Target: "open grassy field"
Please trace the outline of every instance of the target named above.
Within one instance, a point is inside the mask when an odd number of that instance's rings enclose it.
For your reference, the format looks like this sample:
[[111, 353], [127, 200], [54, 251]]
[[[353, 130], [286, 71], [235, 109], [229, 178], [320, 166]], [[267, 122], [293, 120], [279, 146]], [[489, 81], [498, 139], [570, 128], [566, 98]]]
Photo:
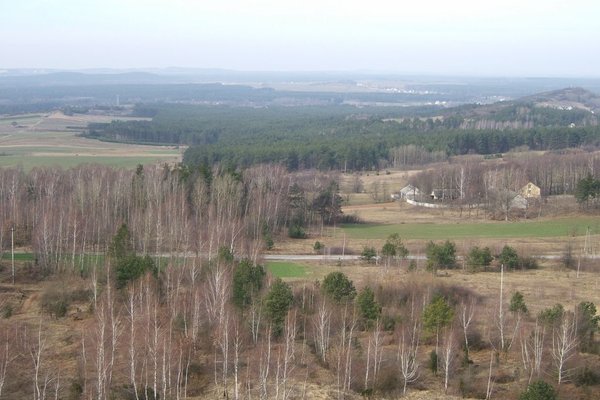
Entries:
[[402, 237], [407, 237], [413, 239], [434, 240], [468, 238], [474, 237], [479, 238], [525, 238], [536, 237], [540, 238], [553, 237], [568, 237], [585, 235], [589, 226], [591, 234], [600, 234], [600, 218], [566, 218], [542, 220], [541, 221], [533, 220], [513, 222], [492, 222], [439, 223], [373, 224], [347, 224], [342, 226], [343, 231], [351, 238], [376, 239], [383, 239], [396, 232]]
[[61, 113], [39, 114], [0, 117], [0, 167], [13, 167], [20, 166], [26, 170], [44, 166], [55, 166], [68, 168], [83, 164], [99, 164], [125, 168], [132, 168], [140, 164], [173, 163], [180, 162], [183, 150], [172, 146], [152, 146], [103, 142], [78, 136], [90, 122], [109, 122], [113, 119], [128, 119], [123, 117], [99, 116], [67, 116]]

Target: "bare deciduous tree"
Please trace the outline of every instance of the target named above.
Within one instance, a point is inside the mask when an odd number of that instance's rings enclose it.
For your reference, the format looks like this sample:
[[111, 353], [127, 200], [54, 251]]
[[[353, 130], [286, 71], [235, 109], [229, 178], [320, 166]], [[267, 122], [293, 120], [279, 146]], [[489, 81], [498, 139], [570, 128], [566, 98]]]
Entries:
[[440, 358], [442, 370], [444, 374], [444, 392], [446, 393], [448, 388], [450, 376], [452, 372], [453, 366], [453, 362], [455, 358], [455, 354], [456, 344], [454, 338], [454, 329], [448, 329], [443, 341], [442, 348]]
[[528, 383], [531, 383], [533, 376], [539, 378], [541, 374], [542, 364], [544, 349], [545, 327], [539, 324], [537, 320], [536, 320], [532, 331], [526, 334], [524, 329], [521, 330], [520, 340], [521, 356], [524, 368], [529, 374]]
[[313, 324], [314, 338], [317, 354], [323, 363], [327, 363], [327, 352], [329, 348], [330, 339], [331, 317], [331, 312], [323, 300], [320, 305], [315, 315], [312, 320]]
[[559, 386], [569, 377], [569, 371], [566, 366], [567, 361], [574, 355], [578, 344], [577, 333], [577, 324], [575, 316], [573, 313], [565, 313], [559, 325], [554, 328], [552, 342], [552, 354], [557, 372], [557, 382]]
[[410, 320], [401, 330], [398, 343], [398, 350], [397, 357], [399, 365], [399, 368], [403, 383], [403, 394], [406, 394], [408, 384], [415, 382], [419, 377], [419, 373], [418, 350], [420, 342], [420, 336], [421, 326], [419, 318], [414, 318], [411, 324]]
[[18, 356], [14, 349], [14, 343], [11, 343], [9, 336], [9, 329], [7, 329], [4, 336], [4, 344], [0, 350], [0, 397], [1, 399], [3, 389], [6, 382], [7, 373], [12, 362], [15, 361]]
[[463, 332], [464, 339], [465, 345], [465, 356], [468, 361], [469, 355], [469, 349], [468, 332], [472, 321], [475, 314], [475, 299], [471, 298], [469, 302], [462, 302], [459, 308], [459, 319]]

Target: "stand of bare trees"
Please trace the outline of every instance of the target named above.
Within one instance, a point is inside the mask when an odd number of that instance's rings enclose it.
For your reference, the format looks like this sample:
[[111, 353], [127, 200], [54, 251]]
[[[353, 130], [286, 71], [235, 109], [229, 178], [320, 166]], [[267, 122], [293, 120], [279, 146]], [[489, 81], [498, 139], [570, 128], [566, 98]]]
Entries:
[[[66, 171], [37, 169], [28, 174], [15, 170], [0, 170], [0, 215], [6, 238], [6, 227], [16, 226], [16, 242], [33, 249], [35, 260], [17, 276], [17, 282], [28, 273], [54, 274], [53, 278], [77, 281], [87, 292], [87, 309], [65, 311], [76, 330], [65, 331], [62, 317], [35, 314], [37, 323], [19, 325], [11, 320], [0, 326], [0, 397], [10, 388], [12, 398], [66, 398], [73, 390], [75, 398], [104, 400], [109, 398], [176, 399], [205, 396], [240, 399], [305, 399], [309, 379], [316, 370], [332, 382], [336, 397], [342, 399], [359, 392], [405, 394], [427, 375], [448, 393], [457, 393], [456, 376], [466, 368], [457, 362], [460, 345], [464, 346], [468, 363], [472, 335], [484, 326], [497, 351], [521, 361], [529, 381], [554, 370], [560, 385], [567, 381], [578, 341], [574, 315], [565, 313], [555, 325], [541, 324], [525, 314], [507, 313], [504, 282], [501, 274], [498, 304], [493, 307], [494, 318], [488, 318], [473, 292], [449, 290], [439, 283], [380, 281], [373, 293], [377, 316], [367, 321], [355, 299], [334, 302], [317, 283], [287, 284], [259, 273], [235, 279], [244, 262], [255, 268], [260, 261], [267, 233], [279, 233], [291, 217], [289, 197], [293, 181], [281, 168], [262, 166], [244, 172], [242, 176], [220, 171], [206, 173], [155, 168], [131, 172], [98, 167], [85, 167]], [[458, 183], [466, 199], [477, 168], [464, 166], [456, 179], [446, 176], [446, 182]], [[494, 352], [480, 382], [489, 398], [494, 390]], [[441, 380], [424, 368], [428, 351], [434, 349]], [[274, 287], [284, 288], [283, 298], [271, 296]], [[127, 226], [129, 234], [117, 241], [121, 226]], [[60, 354], [60, 341], [68, 342], [64, 356]], [[512, 342], [520, 344], [520, 352], [513, 350]], [[315, 189], [323, 183], [313, 177]]]

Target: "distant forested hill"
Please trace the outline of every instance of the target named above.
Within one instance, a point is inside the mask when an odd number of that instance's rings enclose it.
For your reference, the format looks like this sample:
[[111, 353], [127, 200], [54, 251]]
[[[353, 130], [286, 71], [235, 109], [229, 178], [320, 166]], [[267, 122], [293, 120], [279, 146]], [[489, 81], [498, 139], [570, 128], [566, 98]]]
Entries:
[[596, 126], [599, 122], [598, 113], [600, 113], [600, 96], [581, 88], [569, 88], [560, 90], [533, 95], [510, 101], [498, 102], [486, 105], [465, 105], [446, 110], [442, 114], [442, 118], [452, 118], [458, 121], [457, 126], [464, 129], [524, 129], [537, 127], [578, 126]]

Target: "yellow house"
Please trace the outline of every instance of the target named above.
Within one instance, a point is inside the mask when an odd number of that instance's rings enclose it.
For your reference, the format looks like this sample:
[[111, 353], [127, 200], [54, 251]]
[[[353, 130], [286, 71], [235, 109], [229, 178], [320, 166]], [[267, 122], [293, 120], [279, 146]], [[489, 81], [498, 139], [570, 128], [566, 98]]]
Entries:
[[527, 199], [530, 198], [540, 198], [541, 196], [541, 189], [536, 185], [531, 182], [529, 182], [529, 183], [522, 188], [521, 188], [520, 192], [521, 196], [522, 196]]

